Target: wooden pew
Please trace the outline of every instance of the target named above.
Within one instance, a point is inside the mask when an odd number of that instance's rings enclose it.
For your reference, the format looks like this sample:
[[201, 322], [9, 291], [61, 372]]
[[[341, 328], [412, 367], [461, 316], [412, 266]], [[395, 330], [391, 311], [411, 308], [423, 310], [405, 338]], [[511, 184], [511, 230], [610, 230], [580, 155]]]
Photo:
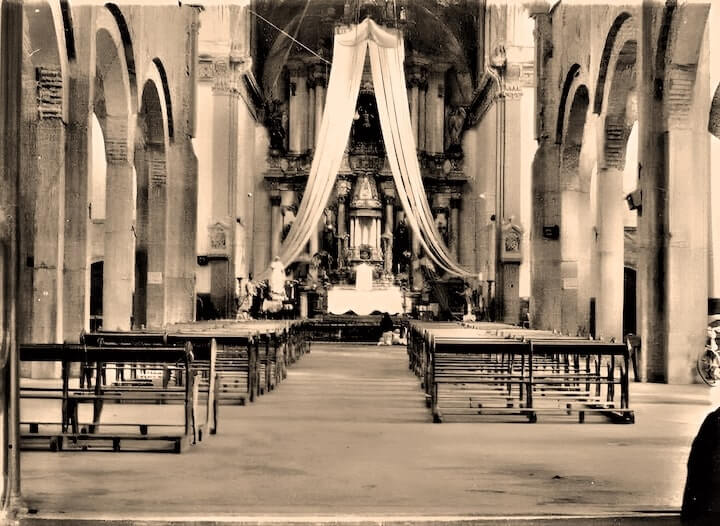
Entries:
[[629, 354], [624, 344], [607, 343], [581, 338], [563, 337], [549, 332], [504, 328], [500, 331], [483, 330], [412, 323], [408, 345], [410, 366], [421, 379], [435, 422], [441, 422], [445, 417], [467, 420], [476, 415], [523, 415], [531, 422], [537, 421], [538, 414], [577, 414], [579, 422], [584, 422], [587, 413], [601, 413], [615, 422], [634, 423], [634, 414], [629, 405]]
[[[217, 407], [215, 396], [217, 345], [213, 339], [192, 340], [163, 332], [141, 331], [98, 331], [93, 333], [81, 333], [80, 342], [86, 345], [93, 345], [107, 349], [124, 349], [129, 346], [136, 346], [146, 348], [150, 350], [160, 347], [183, 348], [190, 344], [193, 351], [193, 359], [191, 367], [194, 388], [197, 392], [195, 398], [195, 403], [201, 405], [204, 413], [204, 418], [196, 423], [196, 438], [199, 442], [205, 435], [216, 433], [217, 419]], [[137, 379], [138, 373], [143, 373], [143, 369], [133, 364], [118, 363], [116, 371], [116, 384], [121, 383], [129, 387], [142, 385]], [[165, 385], [169, 382], [175, 379], [169, 377], [164, 379]], [[81, 384], [84, 376], [81, 369]]]
[[[61, 362], [61, 379], [56, 382], [41, 382], [23, 378], [20, 389], [21, 409], [21, 448], [36, 450], [38, 446], [57, 450], [108, 450], [170, 451], [179, 453], [185, 444], [197, 442], [198, 405], [195, 378], [192, 371], [193, 351], [191, 344], [182, 347], [124, 345], [116, 349], [80, 344], [29, 344], [20, 346], [20, 361]], [[132, 420], [119, 422], [103, 418], [103, 414], [112, 411], [106, 407], [115, 405], [175, 404], [183, 406], [181, 419], [173, 423], [164, 423], [134, 415]], [[121, 363], [134, 363], [142, 366], [150, 380], [131, 384], [125, 382], [109, 384], [103, 381], [103, 369]], [[78, 387], [70, 373], [72, 363], [93, 364], [95, 383], [93, 387]], [[38, 420], [27, 416], [33, 401], [41, 401], [43, 418]], [[88, 421], [83, 421], [80, 410], [92, 404], [92, 418]], [[178, 386], [165, 381], [173, 372], [179, 380]], [[53, 404], [57, 413], [48, 419], [44, 414], [53, 410]], [[145, 407], [141, 413], [154, 412]]]

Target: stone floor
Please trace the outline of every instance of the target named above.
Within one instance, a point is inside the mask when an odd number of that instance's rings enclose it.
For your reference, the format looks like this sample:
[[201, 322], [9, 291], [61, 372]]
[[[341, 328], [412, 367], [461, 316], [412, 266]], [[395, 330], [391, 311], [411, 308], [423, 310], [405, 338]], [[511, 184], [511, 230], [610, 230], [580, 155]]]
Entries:
[[[23, 524], [42, 518], [67, 519], [62, 524], [81, 524], [81, 519], [118, 518], [135, 520], [212, 518], [217, 521], [246, 520], [351, 521], [384, 517], [403, 522], [413, 517], [437, 520], [488, 517], [574, 517], [576, 524], [635, 524], [633, 517], [643, 517], [648, 512], [677, 512], [681, 502], [687, 456], [694, 433], [713, 405], [712, 390], [702, 387], [631, 384], [637, 424], [616, 426], [599, 417], [581, 425], [572, 420], [536, 423], [432, 424], [417, 380], [408, 370], [404, 347], [317, 344], [289, 372], [288, 378], [278, 389], [246, 407], [221, 407], [219, 433], [181, 454], [28, 452], [22, 455], [23, 495], [32, 515]], [[655, 516], [656, 521], [673, 524], [677, 519]], [[607, 516], [631, 517], [603, 522]], [[582, 517], [601, 517], [598, 523]]]

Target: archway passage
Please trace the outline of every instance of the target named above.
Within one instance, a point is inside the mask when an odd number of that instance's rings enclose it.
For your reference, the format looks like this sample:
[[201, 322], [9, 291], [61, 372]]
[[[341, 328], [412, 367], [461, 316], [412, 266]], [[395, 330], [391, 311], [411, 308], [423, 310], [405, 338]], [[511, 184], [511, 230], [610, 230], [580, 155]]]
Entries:
[[581, 161], [586, 141], [585, 134], [586, 117], [590, 103], [588, 89], [584, 84], [575, 89], [568, 115], [561, 151], [559, 178], [561, 218], [560, 227], [561, 319], [560, 328], [566, 333], [574, 333], [587, 330], [588, 324], [587, 315], [589, 307], [584, 304], [587, 294], [579, 291], [579, 287], [587, 285], [580, 283], [579, 277], [584, 271], [582, 258], [587, 251], [591, 232], [589, 212], [590, 208], [590, 173], [584, 173], [584, 165]]
[[132, 297], [134, 285], [134, 254], [135, 185], [132, 161], [132, 153], [129, 149], [131, 104], [127, 68], [125, 63], [122, 42], [114, 21], [107, 11], [98, 16], [107, 24], [96, 32], [96, 64], [94, 110], [103, 132], [107, 164], [106, 211], [104, 227], [103, 328], [127, 330], [131, 327]]
[[625, 202], [623, 188], [624, 171], [634, 167], [626, 167], [628, 140], [637, 118], [636, 79], [637, 41], [632, 39], [618, 42], [609, 65], [609, 88], [605, 99], [603, 141], [604, 148], [599, 162], [598, 185], [597, 229], [599, 233], [598, 246], [598, 281], [601, 285], [598, 291], [597, 311], [598, 315], [598, 334], [606, 338], [622, 339], [623, 333], [623, 270], [625, 237], [624, 232]]
[[133, 303], [133, 324], [135, 328], [148, 327], [160, 327], [165, 323], [166, 300], [165, 274], [166, 270], [167, 216], [166, 134], [159, 87], [154, 81], [148, 80], [143, 88], [141, 108], [138, 117], [138, 126], [134, 160], [137, 178], [136, 215], [135, 230], [136, 234], [135, 255], [135, 289]]

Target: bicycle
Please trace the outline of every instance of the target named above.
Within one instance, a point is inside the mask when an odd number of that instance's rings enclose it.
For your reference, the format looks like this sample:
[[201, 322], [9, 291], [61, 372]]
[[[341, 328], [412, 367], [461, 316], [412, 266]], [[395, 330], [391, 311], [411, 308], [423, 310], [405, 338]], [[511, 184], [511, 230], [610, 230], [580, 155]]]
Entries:
[[717, 342], [718, 332], [720, 332], [720, 328], [712, 327], [708, 327], [706, 343], [705, 347], [698, 357], [697, 362], [697, 370], [704, 383], [711, 387], [715, 387], [720, 385], [720, 354]]

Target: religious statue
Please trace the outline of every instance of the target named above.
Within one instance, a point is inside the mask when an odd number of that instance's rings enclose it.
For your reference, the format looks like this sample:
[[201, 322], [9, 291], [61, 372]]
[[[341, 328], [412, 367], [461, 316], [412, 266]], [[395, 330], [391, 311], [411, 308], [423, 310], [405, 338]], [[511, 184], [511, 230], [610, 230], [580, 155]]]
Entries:
[[246, 320], [251, 319], [251, 313], [255, 297], [257, 294], [257, 287], [252, 278], [252, 274], [251, 273], [242, 288], [240, 285], [242, 278], [237, 278], [238, 310], [237, 315], [237, 319], [242, 320]]
[[448, 121], [448, 137], [447, 152], [457, 152], [461, 151], [461, 136], [466, 117], [466, 112], [464, 108], [458, 107], [449, 114]]
[[289, 120], [288, 115], [283, 103], [278, 100], [274, 100], [270, 105], [268, 115], [267, 123], [270, 135], [270, 147], [276, 154], [285, 153], [287, 149], [288, 124]]
[[354, 116], [353, 133], [353, 139], [357, 142], [371, 142], [379, 139], [377, 116], [372, 106], [368, 103], [359, 105]]
[[438, 213], [435, 219], [435, 224], [443, 242], [447, 245], [449, 240], [449, 230], [446, 216], [444, 211], [443, 213]]
[[271, 295], [280, 297], [280, 299], [284, 299], [285, 295], [285, 283], [286, 279], [285, 268], [279, 256], [276, 256], [271, 264], [271, 273], [269, 281], [270, 291]]

